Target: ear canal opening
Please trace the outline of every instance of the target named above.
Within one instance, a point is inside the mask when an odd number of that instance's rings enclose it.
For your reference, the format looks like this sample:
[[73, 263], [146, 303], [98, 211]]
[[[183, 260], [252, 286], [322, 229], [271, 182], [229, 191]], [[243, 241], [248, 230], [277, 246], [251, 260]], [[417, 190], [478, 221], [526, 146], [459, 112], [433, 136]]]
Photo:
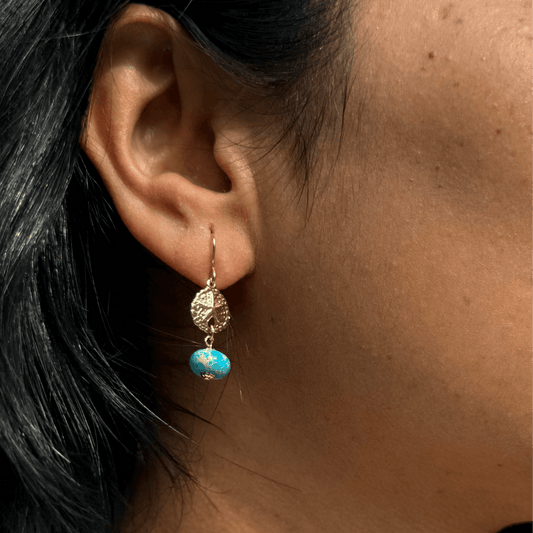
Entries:
[[186, 158], [187, 174], [183, 176], [193, 183], [206, 189], [216, 192], [227, 193], [232, 190], [232, 183], [230, 179], [217, 162], [214, 154], [215, 136], [210, 123], [207, 119], [198, 123], [192, 137], [192, 142], [185, 148], [190, 152]]

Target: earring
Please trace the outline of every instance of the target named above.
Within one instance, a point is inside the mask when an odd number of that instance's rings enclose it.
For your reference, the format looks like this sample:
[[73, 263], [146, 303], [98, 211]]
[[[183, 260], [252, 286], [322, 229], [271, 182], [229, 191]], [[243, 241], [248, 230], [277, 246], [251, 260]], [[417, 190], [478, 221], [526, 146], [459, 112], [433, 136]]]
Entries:
[[197, 293], [191, 304], [191, 314], [195, 325], [201, 330], [209, 334], [205, 337], [206, 348], [195, 351], [190, 358], [189, 364], [193, 373], [207, 380], [216, 379], [221, 379], [227, 376], [231, 368], [231, 363], [227, 356], [212, 348], [215, 334], [225, 329], [229, 323], [230, 317], [228, 305], [225, 298], [216, 287], [215, 256], [215, 250], [216, 246], [214, 234], [212, 234], [212, 250], [211, 273], [204, 289]]

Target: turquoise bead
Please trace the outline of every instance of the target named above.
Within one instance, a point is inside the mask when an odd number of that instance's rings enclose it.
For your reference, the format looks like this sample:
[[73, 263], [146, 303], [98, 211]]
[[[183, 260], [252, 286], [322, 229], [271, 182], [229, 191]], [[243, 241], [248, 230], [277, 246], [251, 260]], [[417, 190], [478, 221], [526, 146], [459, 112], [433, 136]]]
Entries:
[[205, 379], [221, 379], [227, 376], [231, 368], [231, 363], [227, 356], [216, 350], [207, 348], [198, 350], [192, 354], [189, 363], [193, 373]]

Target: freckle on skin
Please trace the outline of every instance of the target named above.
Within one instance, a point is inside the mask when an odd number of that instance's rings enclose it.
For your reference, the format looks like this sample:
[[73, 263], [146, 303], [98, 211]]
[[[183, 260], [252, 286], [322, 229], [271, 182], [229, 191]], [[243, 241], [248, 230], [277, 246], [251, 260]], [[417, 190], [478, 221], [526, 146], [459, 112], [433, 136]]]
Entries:
[[429, 52], [428, 57], [429, 59], [433, 59], [435, 57], [435, 53], [433, 52]]
[[248, 213], [246, 209], [242, 207], [238, 207], [234, 206], [231, 210], [233, 216], [237, 219], [242, 221], [247, 222], [249, 218]]
[[500, 134], [501, 133], [501, 129], [496, 129], [496, 134]]
[[456, 24], [462, 24], [463, 22], [464, 21], [460, 18], [457, 19], [453, 22]]
[[453, 87], [459, 87], [459, 82], [454, 82]]
[[453, 4], [451, 3], [446, 6], [443, 7], [440, 11], [440, 18], [443, 20], [447, 19], [453, 7]]

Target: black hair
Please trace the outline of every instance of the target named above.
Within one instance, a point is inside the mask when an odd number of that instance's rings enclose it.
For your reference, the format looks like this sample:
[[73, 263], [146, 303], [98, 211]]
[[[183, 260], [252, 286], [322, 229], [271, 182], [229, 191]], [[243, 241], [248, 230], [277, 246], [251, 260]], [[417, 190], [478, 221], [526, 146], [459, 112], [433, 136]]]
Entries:
[[[80, 148], [79, 141], [99, 51], [106, 28], [125, 5], [123, 1], [3, 0], [0, 5], [0, 527], [2, 532], [60, 533], [113, 531], [119, 524], [140, 462], [147, 449], [172, 462], [174, 475], [187, 477], [187, 466], [177, 457], [170, 457], [156, 438], [159, 400], [151, 377], [149, 350], [142, 327], [146, 301], [131, 286], [142, 287], [146, 265], [142, 251], [121, 223], [96, 172]], [[330, 90], [312, 80], [339, 54], [342, 16], [341, 1], [296, 0], [184, 0], [176, 3], [151, 1], [145, 3], [164, 10], [181, 22], [203, 50], [223, 67], [263, 96], [276, 98], [280, 116], [287, 117], [284, 133], [295, 163], [304, 167], [303, 176], [309, 176], [311, 148], [326, 114], [326, 105], [313, 106], [315, 101], [328, 102], [328, 98], [317, 98], [317, 90]], [[126, 259], [130, 268], [126, 278], [122, 268]]]

